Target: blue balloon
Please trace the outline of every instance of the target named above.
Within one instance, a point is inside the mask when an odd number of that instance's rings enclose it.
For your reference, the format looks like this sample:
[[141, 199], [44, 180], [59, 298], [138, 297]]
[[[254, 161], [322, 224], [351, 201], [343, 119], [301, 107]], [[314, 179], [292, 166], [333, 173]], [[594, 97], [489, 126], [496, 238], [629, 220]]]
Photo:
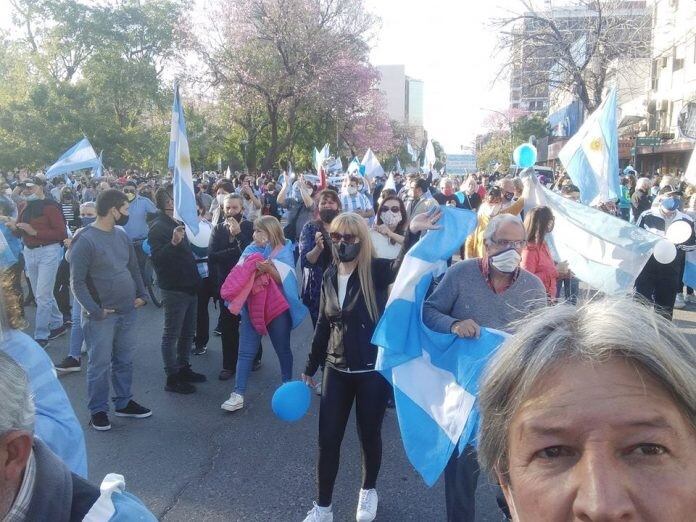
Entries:
[[525, 168], [532, 167], [536, 162], [537, 156], [537, 152], [536, 148], [532, 145], [528, 143], [523, 143], [514, 150], [513, 155], [513, 159], [516, 165], [521, 168]]
[[274, 393], [271, 406], [273, 411], [277, 417], [286, 422], [294, 422], [299, 420], [305, 415], [309, 408], [311, 400], [311, 393], [309, 387], [301, 381], [291, 381], [283, 384]]
[[146, 239], [141, 243], [141, 247], [143, 251], [146, 255], [150, 256], [151, 252], [151, 248], [147, 239]]

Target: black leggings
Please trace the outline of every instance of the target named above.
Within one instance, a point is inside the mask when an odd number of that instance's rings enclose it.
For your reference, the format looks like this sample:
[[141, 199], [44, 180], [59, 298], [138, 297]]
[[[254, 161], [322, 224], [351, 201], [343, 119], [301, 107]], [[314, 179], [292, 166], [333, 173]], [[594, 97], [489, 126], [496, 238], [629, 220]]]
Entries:
[[354, 400], [356, 404], [356, 424], [362, 452], [362, 489], [371, 489], [375, 487], [381, 463], [382, 452], [381, 429], [386, 407], [390, 386], [379, 372], [351, 373], [341, 372], [327, 365], [324, 371], [319, 420], [319, 458], [318, 463], [319, 505], [326, 507], [330, 505], [335, 481], [339, 467], [341, 443]]

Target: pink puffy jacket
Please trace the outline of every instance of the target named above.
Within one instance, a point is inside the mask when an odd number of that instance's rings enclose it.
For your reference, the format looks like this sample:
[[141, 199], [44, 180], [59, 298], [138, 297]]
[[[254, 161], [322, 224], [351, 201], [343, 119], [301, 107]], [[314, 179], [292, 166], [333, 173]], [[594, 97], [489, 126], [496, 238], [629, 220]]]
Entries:
[[289, 305], [282, 291], [272, 277], [267, 274], [259, 274], [256, 270], [256, 263], [266, 261], [261, 254], [256, 253], [247, 257], [243, 263], [234, 267], [227, 276], [220, 290], [220, 295], [228, 304], [228, 308], [232, 314], [238, 315], [246, 302], [248, 310], [249, 317], [253, 327], [259, 334], [264, 335], [268, 333], [267, 326], [271, 321], [289, 309]]

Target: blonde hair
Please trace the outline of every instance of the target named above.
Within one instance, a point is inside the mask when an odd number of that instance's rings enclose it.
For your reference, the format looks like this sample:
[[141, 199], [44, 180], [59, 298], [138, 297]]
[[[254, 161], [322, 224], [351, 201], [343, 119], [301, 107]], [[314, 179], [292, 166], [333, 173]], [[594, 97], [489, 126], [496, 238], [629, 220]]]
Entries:
[[285, 245], [285, 239], [282, 228], [278, 219], [273, 216], [266, 215], [258, 218], [254, 221], [254, 227], [266, 233], [269, 239], [270, 245], [274, 248]]
[[[340, 214], [332, 220], [330, 227], [330, 232], [349, 233], [358, 237], [361, 245], [357, 260], [357, 268], [361, 289], [369, 314], [373, 321], [377, 322], [379, 315], [371, 270], [372, 266], [373, 250], [372, 242], [364, 218], [352, 212], [349, 212]], [[341, 262], [334, 254], [334, 260], [337, 265]]]

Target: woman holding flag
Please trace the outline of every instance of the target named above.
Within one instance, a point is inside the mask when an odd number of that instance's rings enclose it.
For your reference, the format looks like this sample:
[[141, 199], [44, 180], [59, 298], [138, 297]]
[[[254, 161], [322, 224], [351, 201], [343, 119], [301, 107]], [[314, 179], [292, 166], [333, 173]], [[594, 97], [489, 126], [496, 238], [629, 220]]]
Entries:
[[[232, 412], [244, 408], [244, 400], [247, 384], [262, 336], [258, 329], [256, 318], [250, 315], [249, 297], [241, 296], [241, 292], [234, 292], [229, 289], [244, 269], [248, 258], [252, 256], [259, 258], [255, 263], [255, 272], [252, 277], [267, 276], [272, 281], [265, 281], [265, 287], [272, 286], [281, 290], [286, 303], [278, 303], [283, 299], [277, 299], [272, 305], [285, 304], [283, 311], [274, 316], [272, 320], [263, 326], [270, 337], [280, 363], [283, 383], [289, 381], [292, 376], [293, 357], [290, 347], [290, 334], [306, 317], [308, 310], [299, 299], [292, 242], [285, 238], [279, 221], [274, 216], [262, 216], [254, 221], [253, 242], [245, 248], [236, 267], [230, 272], [220, 291], [221, 297], [228, 302], [243, 302], [239, 330], [239, 351], [237, 364], [235, 388], [229, 399], [221, 405], [222, 409]], [[250, 297], [251, 293], [247, 288], [246, 294]]]
[[365, 220], [356, 213], [343, 213], [332, 220], [329, 230], [334, 261], [324, 274], [320, 302], [319, 316], [308, 361], [302, 378], [310, 386], [315, 386], [313, 377], [320, 365], [325, 364], [323, 377], [319, 424], [318, 500], [305, 518], [305, 522], [329, 522], [333, 520], [332, 493], [339, 465], [341, 440], [354, 402], [363, 458], [362, 486], [360, 490], [356, 521], [372, 521], [376, 516], [378, 499], [375, 487], [381, 463], [381, 426], [390, 392], [388, 382], [375, 369], [377, 349], [371, 342], [373, 333], [386, 304], [389, 285], [393, 283], [404, 255], [420, 231], [437, 228], [439, 211], [420, 214], [414, 218], [400, 255], [395, 260], [377, 259], [373, 257], [373, 247]]

